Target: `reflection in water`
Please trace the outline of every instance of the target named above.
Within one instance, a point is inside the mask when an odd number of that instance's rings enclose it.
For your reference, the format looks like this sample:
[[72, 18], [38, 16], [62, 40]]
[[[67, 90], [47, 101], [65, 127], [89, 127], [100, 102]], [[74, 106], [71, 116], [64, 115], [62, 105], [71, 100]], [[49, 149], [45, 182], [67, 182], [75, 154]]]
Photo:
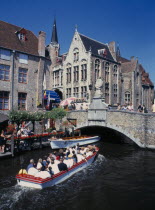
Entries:
[[100, 153], [94, 163], [90, 166], [82, 171], [79, 172], [65, 182], [53, 187], [40, 190], [25, 188], [16, 185], [15, 175], [19, 171], [21, 159], [23, 158], [25, 167], [31, 157], [36, 160], [51, 151], [49, 147], [42, 150], [24, 153], [22, 157], [16, 157], [13, 159], [1, 160], [0, 169], [1, 173], [0, 180], [0, 209], [76, 209], [103, 209], [107, 210], [120, 209], [132, 210], [143, 209], [155, 209], [155, 205], [153, 202], [155, 190], [155, 152], [141, 150], [132, 146], [106, 143], [101, 142], [97, 144], [100, 148]]

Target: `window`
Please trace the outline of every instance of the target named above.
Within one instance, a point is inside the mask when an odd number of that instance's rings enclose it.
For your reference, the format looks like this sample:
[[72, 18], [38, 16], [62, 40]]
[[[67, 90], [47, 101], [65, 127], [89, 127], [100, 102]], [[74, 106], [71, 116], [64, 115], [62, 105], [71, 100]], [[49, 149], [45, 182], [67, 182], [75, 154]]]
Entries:
[[25, 110], [26, 108], [26, 100], [27, 94], [25, 93], [18, 93], [18, 109], [21, 110]]
[[86, 98], [87, 94], [87, 86], [82, 86], [81, 89], [81, 98]]
[[8, 81], [9, 79], [10, 70], [10, 66], [6, 65], [4, 65], [0, 64], [0, 80]]
[[74, 60], [74, 61], [78, 61], [79, 59], [79, 52], [78, 48], [76, 48], [73, 50]]
[[72, 97], [71, 96], [71, 88], [67, 88], [66, 91], [66, 98]]
[[28, 70], [24, 68], [19, 68], [18, 82], [21, 83], [27, 83], [27, 72]]
[[97, 58], [95, 61], [95, 81], [99, 78], [100, 64], [100, 62]]
[[11, 56], [11, 52], [8, 50], [0, 49], [0, 58], [6, 60], [10, 60]]
[[24, 64], [28, 64], [28, 55], [24, 54], [19, 54], [19, 62]]
[[109, 63], [106, 63], [105, 66], [105, 82], [107, 82], [108, 84], [109, 80]]
[[125, 103], [130, 103], [131, 99], [131, 95], [129, 91], [128, 91], [126, 92], [125, 93]]
[[87, 64], [82, 64], [81, 67], [81, 80], [84, 81], [82, 80], [86, 81], [87, 79]]
[[114, 104], [118, 103], [117, 102], [117, 84], [114, 84], [113, 87], [114, 100]]
[[18, 34], [19, 40], [24, 41], [25, 41], [26, 37], [25, 38], [25, 34], [21, 33]]
[[74, 82], [80, 81], [79, 80], [79, 66], [74, 66], [74, 73], [73, 71], [74, 75]]
[[78, 98], [79, 96], [79, 88], [77, 87], [76, 86], [73, 90], [73, 96]]
[[9, 92], [4, 91], [0, 91], [0, 110], [8, 110], [9, 108]]
[[117, 79], [117, 65], [114, 65], [113, 72], [114, 79]]
[[55, 82], [55, 86], [59, 86], [59, 71], [55, 71], [54, 74]]
[[67, 79], [67, 83], [70, 83], [71, 81], [71, 67], [69, 67], [68, 69], [67, 67], [67, 71], [66, 75]]

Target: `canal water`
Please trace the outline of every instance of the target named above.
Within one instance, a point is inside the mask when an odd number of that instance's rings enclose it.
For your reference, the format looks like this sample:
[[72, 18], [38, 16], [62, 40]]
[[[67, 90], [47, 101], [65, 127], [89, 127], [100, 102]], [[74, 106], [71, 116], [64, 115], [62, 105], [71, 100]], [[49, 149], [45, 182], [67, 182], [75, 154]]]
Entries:
[[117, 210], [115, 209], [124, 210], [155, 210], [155, 151], [142, 150], [132, 145], [124, 144], [118, 144], [101, 142], [97, 144], [100, 148], [99, 155], [96, 160], [91, 166], [76, 174], [65, 182], [53, 187], [40, 190], [24, 188], [16, 185], [15, 175], [20, 170], [20, 162], [23, 161], [25, 166], [27, 165], [30, 158], [34, 158], [36, 160], [40, 157], [42, 157], [51, 151], [51, 149], [47, 148], [30, 152], [27, 152], [21, 156], [10, 159], [0, 160], [0, 210], [10, 209], [13, 210], [35, 209], [37, 210], [42, 209], [57, 210], [72, 210], [76, 209], [81, 210]]

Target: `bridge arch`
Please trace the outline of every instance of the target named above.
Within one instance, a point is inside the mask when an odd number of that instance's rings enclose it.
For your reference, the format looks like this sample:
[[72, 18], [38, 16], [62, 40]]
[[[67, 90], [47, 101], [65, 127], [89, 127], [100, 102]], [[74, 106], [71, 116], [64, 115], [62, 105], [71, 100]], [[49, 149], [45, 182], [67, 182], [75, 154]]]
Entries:
[[[80, 129], [83, 135], [84, 134], [88, 134], [103, 135], [108, 138], [113, 136], [116, 140], [117, 141], [119, 140], [118, 138], [120, 137], [120, 142], [134, 143], [135, 144], [140, 147], [144, 147], [146, 146], [141, 143], [140, 139], [134, 137], [129, 133], [124, 130], [120, 127], [112, 125], [104, 126], [94, 124], [89, 125], [81, 125], [76, 127], [76, 129]], [[109, 135], [109, 132], [111, 132], [111, 135]], [[95, 128], [95, 132], [94, 130]], [[106, 133], [107, 131], [107, 135]], [[115, 133], [115, 137], [114, 135]]]

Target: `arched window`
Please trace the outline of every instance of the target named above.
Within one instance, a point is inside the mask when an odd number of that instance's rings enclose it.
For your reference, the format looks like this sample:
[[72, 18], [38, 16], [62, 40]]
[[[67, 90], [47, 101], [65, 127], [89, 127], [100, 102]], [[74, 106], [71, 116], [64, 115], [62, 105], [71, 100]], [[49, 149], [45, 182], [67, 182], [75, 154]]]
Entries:
[[117, 79], [117, 65], [114, 65], [113, 72], [114, 79]]
[[74, 48], [73, 53], [74, 57], [74, 61], [78, 61], [79, 59], [79, 49], [78, 48]]
[[97, 59], [95, 61], [95, 82], [99, 77], [100, 65], [100, 61], [101, 60]]
[[110, 63], [106, 62], [105, 67], [105, 82], [108, 83], [109, 83], [109, 64]]
[[131, 95], [129, 91], [126, 91], [125, 94], [125, 103], [130, 103], [131, 101]]

